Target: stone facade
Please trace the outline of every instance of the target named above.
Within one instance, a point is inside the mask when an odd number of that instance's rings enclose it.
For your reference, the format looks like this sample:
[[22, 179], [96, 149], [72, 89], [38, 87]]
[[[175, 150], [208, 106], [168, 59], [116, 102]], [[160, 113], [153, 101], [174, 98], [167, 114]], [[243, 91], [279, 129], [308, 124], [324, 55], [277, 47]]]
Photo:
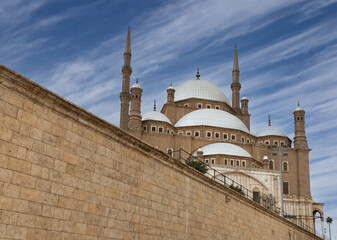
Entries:
[[249, 200], [232, 190], [223, 186], [173, 158], [73, 104], [31, 81], [0, 65], [0, 239], [25, 239], [40, 240], [69, 239], [73, 240], [132, 239], [319, 239], [318, 237]]

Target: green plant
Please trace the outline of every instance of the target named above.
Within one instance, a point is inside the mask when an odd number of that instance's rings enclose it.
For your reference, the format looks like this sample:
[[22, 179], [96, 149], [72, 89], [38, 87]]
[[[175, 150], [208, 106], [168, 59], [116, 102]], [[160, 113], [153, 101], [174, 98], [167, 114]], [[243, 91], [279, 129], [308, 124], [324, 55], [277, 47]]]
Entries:
[[234, 190], [243, 195], [244, 195], [244, 193], [241, 187], [242, 186], [234, 186], [233, 182], [229, 187]]
[[268, 209], [270, 209], [270, 210], [274, 209], [276, 204], [276, 200], [274, 196], [271, 194], [262, 194], [261, 199], [262, 205]]
[[195, 160], [191, 160], [193, 161], [188, 161], [186, 162], [188, 166], [189, 165], [191, 167], [192, 167], [197, 170], [204, 174], [206, 173], [208, 169], [206, 165], [203, 162]]

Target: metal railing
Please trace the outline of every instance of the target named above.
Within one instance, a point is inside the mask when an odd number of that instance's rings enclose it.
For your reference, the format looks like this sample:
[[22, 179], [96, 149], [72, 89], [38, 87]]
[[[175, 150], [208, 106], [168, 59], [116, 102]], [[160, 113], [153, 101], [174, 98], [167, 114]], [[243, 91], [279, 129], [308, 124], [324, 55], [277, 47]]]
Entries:
[[[226, 187], [230, 188], [238, 192], [242, 195], [258, 204], [266, 209], [275, 213], [281, 216], [281, 209], [274, 204], [269, 201], [265, 201], [259, 197], [255, 199], [253, 192], [234, 180], [230, 178], [224, 174], [213, 168], [208, 164], [181, 148], [180, 149], [172, 151], [168, 154], [179, 161], [185, 163], [190, 166], [192, 161], [196, 161], [203, 166], [204, 166], [208, 169], [204, 174], [208, 176], [214, 180], [222, 184]], [[323, 236], [305, 223], [299, 218], [297, 216], [286, 214], [288, 213], [284, 212], [284, 218], [289, 221], [297, 225], [323, 239]], [[330, 239], [326, 236], [324, 236], [326, 240]]]

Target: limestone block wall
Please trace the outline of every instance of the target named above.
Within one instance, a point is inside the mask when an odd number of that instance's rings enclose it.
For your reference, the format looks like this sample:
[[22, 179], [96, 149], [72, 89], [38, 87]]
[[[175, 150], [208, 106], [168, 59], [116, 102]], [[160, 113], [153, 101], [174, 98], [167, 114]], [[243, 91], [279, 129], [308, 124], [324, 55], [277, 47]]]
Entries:
[[0, 65], [0, 239], [67, 239], [75, 240], [128, 239], [319, 239], [310, 233], [269, 212], [235, 192], [224, 187], [194, 170], [131, 136], [120, 129], [100, 119], [29, 80]]

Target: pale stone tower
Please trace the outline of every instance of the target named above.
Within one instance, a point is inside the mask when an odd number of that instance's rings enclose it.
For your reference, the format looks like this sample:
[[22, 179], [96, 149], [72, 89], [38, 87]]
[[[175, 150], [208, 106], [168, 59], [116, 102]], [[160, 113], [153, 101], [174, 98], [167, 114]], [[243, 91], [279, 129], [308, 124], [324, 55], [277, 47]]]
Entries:
[[295, 148], [304, 149], [308, 149], [307, 138], [306, 140], [305, 129], [305, 112], [300, 106], [298, 102], [298, 106], [293, 113], [294, 115], [295, 131], [294, 142], [294, 146]]
[[122, 67], [123, 79], [122, 87], [122, 91], [120, 94], [121, 107], [120, 116], [120, 126], [123, 130], [127, 130], [128, 124], [129, 105], [130, 99], [130, 75], [132, 74], [131, 61], [131, 44], [130, 31], [130, 27], [129, 25], [128, 30], [127, 37], [124, 55], [124, 66]]
[[136, 83], [132, 86], [131, 91], [131, 103], [130, 114], [128, 120], [128, 130], [135, 136], [139, 138], [140, 138], [141, 134], [141, 119], [142, 121], [141, 112], [141, 99], [143, 90], [138, 82], [138, 78], [137, 77]]
[[239, 68], [238, 57], [236, 43], [235, 45], [234, 58], [233, 62], [232, 81], [231, 87], [232, 91], [232, 106], [235, 111], [239, 113], [240, 111], [240, 93], [241, 85], [239, 81], [239, 72], [240, 74]]
[[250, 115], [248, 111], [248, 104], [249, 100], [245, 95], [241, 100], [241, 106], [242, 120], [243, 122], [250, 131]]

